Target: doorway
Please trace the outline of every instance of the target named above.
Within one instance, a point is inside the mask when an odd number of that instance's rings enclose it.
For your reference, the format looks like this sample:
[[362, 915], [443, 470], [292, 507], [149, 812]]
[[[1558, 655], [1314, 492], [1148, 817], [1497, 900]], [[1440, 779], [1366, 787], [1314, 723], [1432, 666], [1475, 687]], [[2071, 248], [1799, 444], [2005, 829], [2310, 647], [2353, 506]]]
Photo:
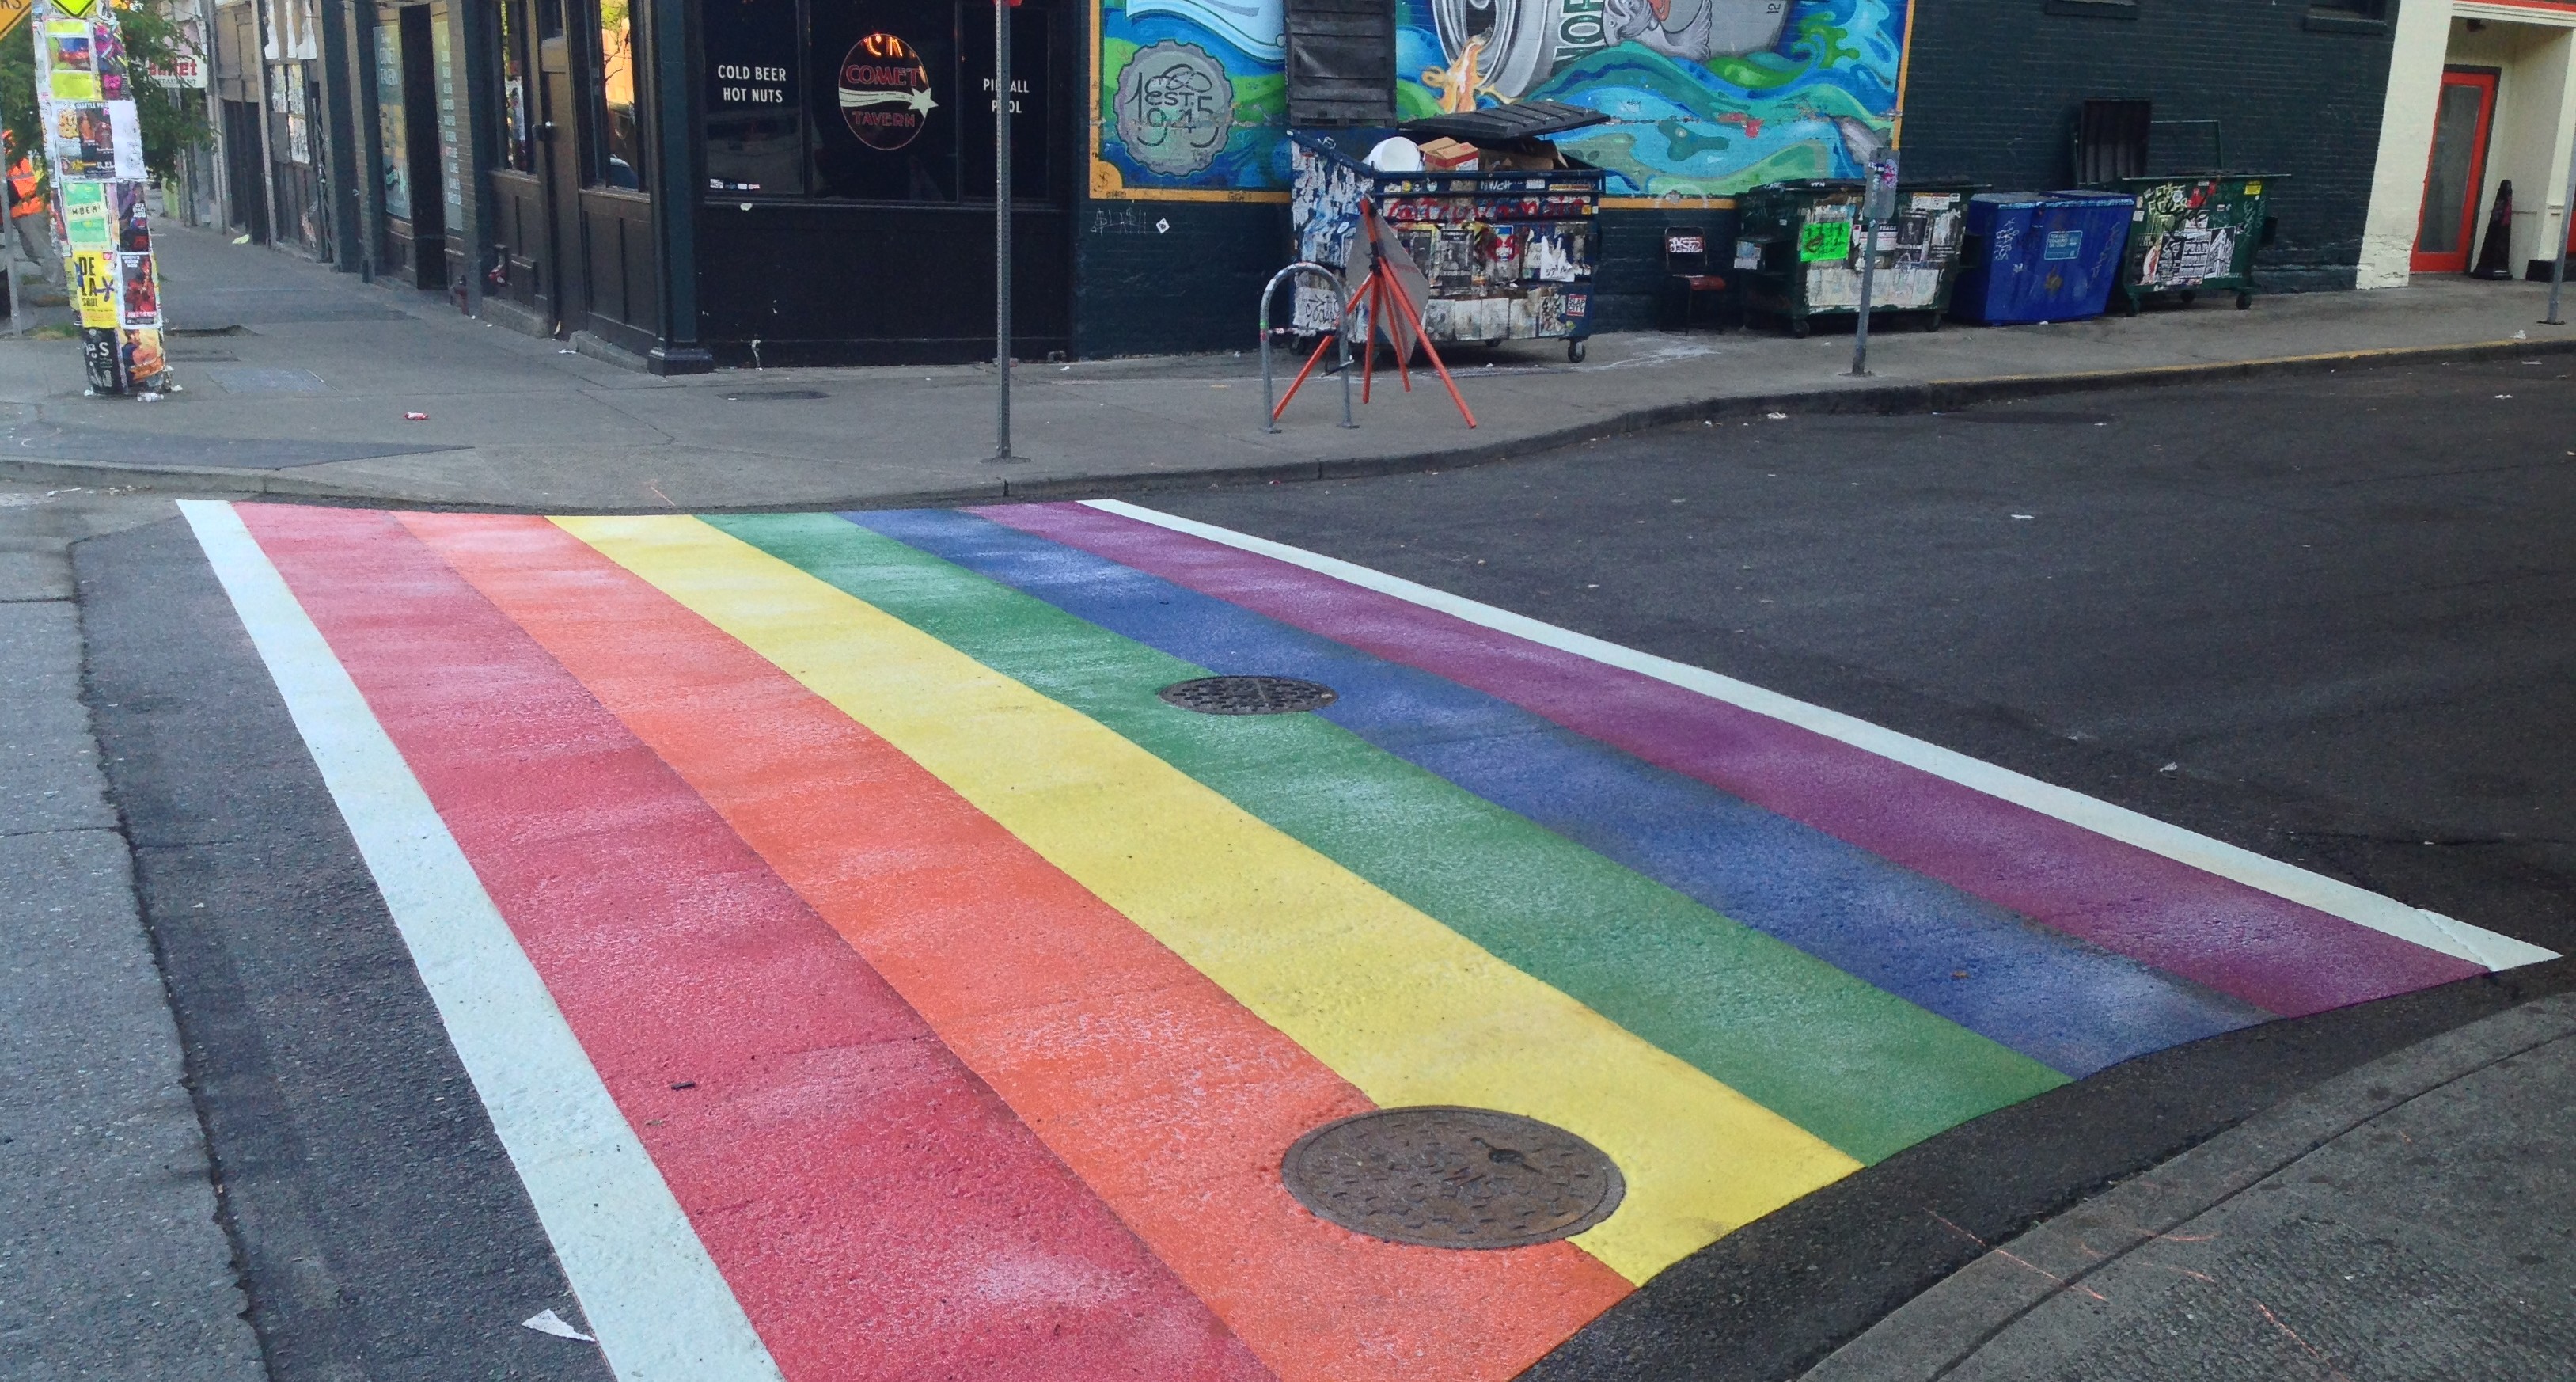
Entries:
[[2499, 75], [2494, 69], [2448, 68], [2442, 77], [2418, 231], [2411, 267], [2417, 272], [2466, 273], [2474, 252]]
[[224, 135], [223, 148], [233, 227], [248, 233], [254, 243], [267, 244], [270, 239], [261, 122], [261, 108], [256, 102], [226, 99], [220, 101]]
[[[541, 136], [538, 176], [547, 236], [546, 263], [550, 270], [552, 306], [560, 335], [587, 329], [590, 324], [580, 208], [581, 169], [587, 153], [574, 76], [573, 40], [557, 22], [555, 32], [538, 41], [538, 130]], [[562, 14], [561, 0], [539, 0], [540, 10], [551, 18]]]

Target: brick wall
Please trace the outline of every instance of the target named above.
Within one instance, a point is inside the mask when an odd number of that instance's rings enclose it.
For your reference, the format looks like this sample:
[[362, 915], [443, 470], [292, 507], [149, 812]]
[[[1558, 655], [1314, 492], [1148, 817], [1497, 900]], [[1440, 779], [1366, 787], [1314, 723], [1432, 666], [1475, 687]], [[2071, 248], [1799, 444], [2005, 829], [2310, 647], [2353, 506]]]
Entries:
[[[1075, 352], [1083, 358], [1257, 348], [1258, 297], [1269, 277], [1294, 258], [1286, 204], [1086, 200], [1077, 205]], [[1282, 289], [1279, 310], [1284, 316], [1289, 294]]]
[[[1906, 177], [1970, 177], [1995, 190], [2061, 187], [2071, 174], [2069, 144], [2076, 107], [2087, 98], [2149, 99], [2157, 119], [2218, 119], [2230, 170], [2286, 174], [2271, 191], [2279, 238], [2258, 257], [2258, 278], [2272, 289], [2350, 288], [2366, 217], [2391, 51], [2389, 34], [2346, 22], [2336, 29], [2312, 28], [2302, 0], [2145, 0], [2097, 7], [2122, 19], [2070, 13], [2082, 0], [1917, 0], [1902, 149]], [[2151, 152], [2155, 172], [2206, 166], [2208, 130], [2158, 126]]]

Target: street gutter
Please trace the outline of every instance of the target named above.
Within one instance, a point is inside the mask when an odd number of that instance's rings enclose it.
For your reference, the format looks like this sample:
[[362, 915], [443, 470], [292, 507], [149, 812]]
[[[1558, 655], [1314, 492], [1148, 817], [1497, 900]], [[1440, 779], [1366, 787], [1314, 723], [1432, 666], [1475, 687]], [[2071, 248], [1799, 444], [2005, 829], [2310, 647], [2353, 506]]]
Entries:
[[[2494, 341], [2430, 347], [2402, 347], [2110, 370], [1946, 380], [1705, 397], [1642, 408], [1513, 439], [1418, 450], [1382, 456], [1146, 472], [1115, 470], [895, 493], [862, 493], [822, 500], [703, 506], [693, 512], [762, 512], [921, 507], [1141, 493], [1163, 490], [1363, 478], [1493, 464], [1610, 437], [1692, 422], [1764, 416], [1768, 413], [1914, 415], [1954, 411], [1982, 404], [2132, 388], [2155, 388], [2434, 363], [2461, 363], [2576, 355], [2576, 339]], [[236, 468], [0, 458], [0, 479], [149, 493], [250, 495], [455, 512], [524, 512], [535, 506], [525, 502], [462, 501], [275, 472]], [[562, 512], [613, 514], [670, 512], [668, 505], [572, 506]]]

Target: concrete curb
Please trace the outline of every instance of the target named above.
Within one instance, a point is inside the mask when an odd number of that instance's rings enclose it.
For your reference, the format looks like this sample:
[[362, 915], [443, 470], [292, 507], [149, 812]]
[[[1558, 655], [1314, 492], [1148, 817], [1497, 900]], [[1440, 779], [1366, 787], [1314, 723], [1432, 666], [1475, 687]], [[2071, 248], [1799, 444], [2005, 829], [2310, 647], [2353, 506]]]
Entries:
[[[2576, 354], [2576, 339], [2491, 341], [2446, 346], [2399, 347], [2129, 369], [1918, 382], [1702, 398], [1649, 407], [1500, 442], [1481, 442], [1381, 456], [1152, 472], [1112, 470], [974, 485], [749, 506], [714, 506], [702, 511], [914, 507], [1094, 496], [1182, 488], [1361, 478], [1491, 464], [1589, 441], [1683, 423], [1755, 416], [1775, 411], [1885, 415], [1949, 411], [1986, 403], [2132, 388], [2155, 388], [2438, 362], [2486, 361]], [[0, 478], [152, 493], [241, 494], [464, 511], [526, 511], [529, 502], [461, 500], [383, 486], [345, 485], [285, 472], [214, 467], [129, 465], [110, 462], [0, 458]], [[598, 508], [572, 506], [563, 511], [613, 513], [669, 511], [641, 505]]]
[[1799, 1382], [1937, 1382], [2029, 1313], [2061, 1294], [2089, 1289], [2082, 1283], [2138, 1249], [2257, 1185], [2323, 1146], [2422, 1095], [2536, 1047], [2576, 1035], [2576, 994], [2561, 994], [2494, 1015], [2345, 1073], [2031, 1230], [1979, 1259], [1912, 1300], [1802, 1374]]

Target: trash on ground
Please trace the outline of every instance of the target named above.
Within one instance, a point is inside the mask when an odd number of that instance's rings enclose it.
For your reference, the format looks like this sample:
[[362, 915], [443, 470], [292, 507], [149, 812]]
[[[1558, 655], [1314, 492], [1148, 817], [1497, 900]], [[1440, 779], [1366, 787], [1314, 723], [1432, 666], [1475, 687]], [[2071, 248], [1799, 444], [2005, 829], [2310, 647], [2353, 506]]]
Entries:
[[576, 1329], [549, 1308], [522, 1322], [522, 1327], [551, 1336], [584, 1342], [596, 1342], [595, 1337]]

